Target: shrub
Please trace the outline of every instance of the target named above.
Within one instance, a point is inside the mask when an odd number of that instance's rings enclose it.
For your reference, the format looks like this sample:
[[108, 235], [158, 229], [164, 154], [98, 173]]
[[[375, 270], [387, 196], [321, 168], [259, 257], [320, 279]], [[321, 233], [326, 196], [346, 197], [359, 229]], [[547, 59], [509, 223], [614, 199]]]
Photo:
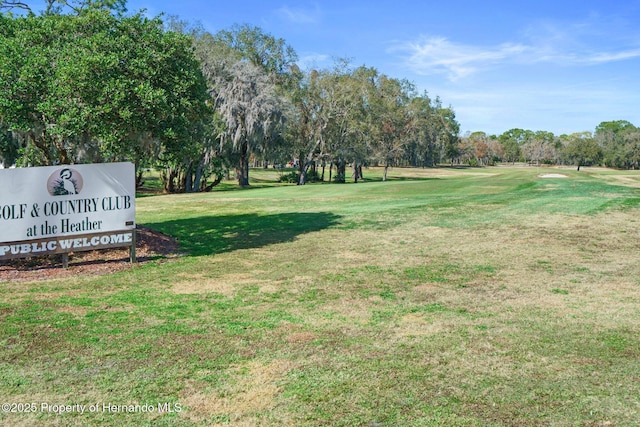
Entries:
[[284, 174], [279, 177], [279, 182], [290, 183], [298, 183], [299, 181], [299, 175], [298, 171], [291, 171], [290, 173]]

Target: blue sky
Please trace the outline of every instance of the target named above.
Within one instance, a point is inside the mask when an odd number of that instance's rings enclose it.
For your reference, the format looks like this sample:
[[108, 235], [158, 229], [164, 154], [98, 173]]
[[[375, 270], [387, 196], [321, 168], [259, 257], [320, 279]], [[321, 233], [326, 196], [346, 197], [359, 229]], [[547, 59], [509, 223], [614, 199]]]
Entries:
[[301, 67], [329, 67], [335, 58], [350, 58], [354, 66], [372, 66], [387, 75], [412, 81], [420, 91], [426, 90], [432, 98], [439, 96], [444, 104], [454, 107], [462, 131], [482, 131], [496, 135], [512, 128], [549, 131], [559, 134], [593, 130], [602, 121], [627, 120], [640, 127], [640, 0], [520, 1], [423, 1], [395, 0], [343, 1], [244, 0], [240, 1], [154, 0], [130, 0], [127, 7], [131, 13], [143, 8], [153, 17], [162, 12], [202, 25], [211, 33], [237, 24], [252, 24], [276, 37], [285, 39], [297, 52]]

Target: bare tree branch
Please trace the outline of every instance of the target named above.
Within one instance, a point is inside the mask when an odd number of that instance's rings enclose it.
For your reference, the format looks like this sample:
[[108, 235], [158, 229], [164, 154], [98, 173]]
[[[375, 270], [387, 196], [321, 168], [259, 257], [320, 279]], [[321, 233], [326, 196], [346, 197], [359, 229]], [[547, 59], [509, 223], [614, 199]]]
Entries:
[[[126, 0], [44, 0], [44, 14], [59, 14], [66, 10], [72, 13], [79, 14], [88, 9], [103, 9], [120, 13], [126, 12]], [[13, 9], [22, 9], [33, 13], [32, 8], [28, 5], [26, 1], [0, 0], [0, 11], [9, 11]]]
[[0, 0], [0, 11], [5, 10], [11, 10], [17, 8], [26, 10], [30, 12], [32, 12], [31, 8], [25, 3], [20, 1], [8, 1]]

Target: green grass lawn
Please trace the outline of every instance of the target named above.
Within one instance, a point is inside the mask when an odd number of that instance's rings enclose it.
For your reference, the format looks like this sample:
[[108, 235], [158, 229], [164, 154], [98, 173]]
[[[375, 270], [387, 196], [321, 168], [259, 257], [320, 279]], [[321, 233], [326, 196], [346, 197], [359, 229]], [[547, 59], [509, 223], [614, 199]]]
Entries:
[[[120, 273], [35, 282], [4, 282], [0, 288], [0, 395], [5, 406], [0, 416], [2, 425], [300, 426], [636, 426], [640, 419], [640, 182], [639, 172], [522, 167], [467, 169], [394, 169], [385, 183], [378, 169], [365, 170], [365, 183], [351, 184], [275, 185], [276, 171], [253, 170], [253, 188], [233, 191], [230, 183], [213, 193], [145, 196], [137, 200], [138, 223], [176, 237], [185, 255], [147, 262]], [[545, 173], [562, 173], [567, 178], [540, 178]], [[85, 405], [66, 408], [67, 413], [56, 414], [59, 405]]]

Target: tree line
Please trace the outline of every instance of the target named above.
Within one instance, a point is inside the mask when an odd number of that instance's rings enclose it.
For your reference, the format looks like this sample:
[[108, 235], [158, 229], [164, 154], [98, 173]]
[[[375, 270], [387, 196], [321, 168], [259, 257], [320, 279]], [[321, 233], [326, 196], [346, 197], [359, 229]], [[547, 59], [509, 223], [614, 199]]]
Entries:
[[499, 162], [523, 162], [539, 165], [576, 165], [579, 171], [581, 166], [599, 165], [621, 169], [640, 169], [640, 128], [625, 120], [603, 121], [596, 128], [594, 132], [582, 132], [557, 136], [550, 132], [525, 130], [516, 128], [509, 130], [498, 136], [479, 132], [469, 133], [460, 139], [459, 151], [455, 160], [470, 165], [490, 165]]
[[164, 189], [169, 192], [208, 191], [234, 170], [239, 186], [249, 185], [250, 165], [276, 166], [295, 162], [298, 168], [283, 177], [299, 184], [320, 180], [345, 183], [348, 174], [356, 181], [362, 178], [362, 167], [377, 165], [385, 167], [404, 166], [431, 167], [444, 162], [484, 165], [499, 161], [589, 164], [602, 162], [615, 167], [638, 167], [638, 129], [626, 122], [603, 122], [593, 134], [555, 135], [514, 129], [496, 137], [479, 132], [462, 136], [453, 108], [416, 90], [412, 82], [387, 76], [372, 67], [355, 66], [342, 58], [326, 69], [300, 70], [294, 48], [254, 26], [238, 25], [214, 34], [176, 19], [146, 18], [143, 13], [126, 14], [126, 0], [46, 0], [45, 9], [36, 15], [24, 1], [0, 1], [0, 160], [6, 165], [28, 166], [132, 160], [139, 171], [151, 167], [160, 169]]

